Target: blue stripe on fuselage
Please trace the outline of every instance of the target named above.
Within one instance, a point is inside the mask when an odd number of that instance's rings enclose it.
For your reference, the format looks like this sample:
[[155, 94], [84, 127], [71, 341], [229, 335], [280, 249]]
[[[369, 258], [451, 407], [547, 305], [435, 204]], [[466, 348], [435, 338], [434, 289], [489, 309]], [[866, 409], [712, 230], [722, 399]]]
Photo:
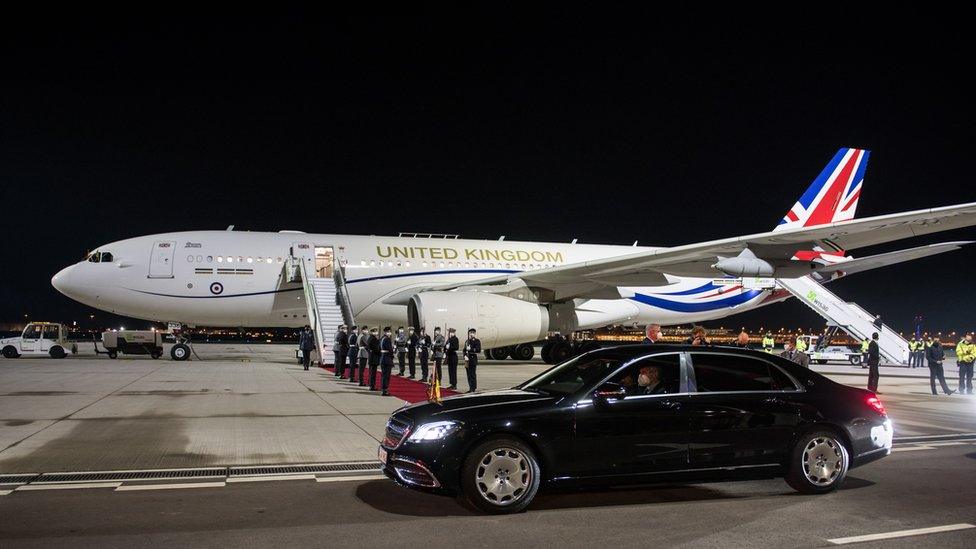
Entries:
[[711, 311], [723, 308], [731, 307], [745, 303], [753, 299], [762, 294], [761, 290], [749, 290], [736, 295], [718, 300], [701, 302], [687, 303], [670, 300], [650, 295], [637, 294], [629, 299], [648, 305], [672, 311], [690, 313]]

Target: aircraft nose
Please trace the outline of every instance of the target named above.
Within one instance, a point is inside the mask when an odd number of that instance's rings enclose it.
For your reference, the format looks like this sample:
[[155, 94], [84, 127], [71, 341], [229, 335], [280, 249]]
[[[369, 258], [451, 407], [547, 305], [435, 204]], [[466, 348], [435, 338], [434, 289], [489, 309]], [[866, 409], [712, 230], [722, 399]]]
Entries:
[[71, 297], [72, 288], [71, 283], [71, 273], [75, 266], [71, 265], [61, 270], [51, 278], [51, 282], [52, 286], [64, 295]]

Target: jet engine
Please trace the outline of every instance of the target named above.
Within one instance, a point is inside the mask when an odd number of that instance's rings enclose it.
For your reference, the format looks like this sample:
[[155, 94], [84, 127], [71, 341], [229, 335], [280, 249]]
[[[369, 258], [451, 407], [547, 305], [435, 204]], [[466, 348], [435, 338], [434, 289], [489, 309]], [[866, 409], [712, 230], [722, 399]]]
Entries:
[[484, 348], [488, 349], [541, 340], [545, 338], [549, 329], [549, 313], [546, 307], [533, 303], [505, 296], [476, 291], [433, 291], [419, 293], [411, 297], [408, 306], [409, 325], [426, 328], [429, 335], [435, 327], [440, 327], [445, 334], [447, 328], [456, 328], [459, 337], [463, 340], [469, 328], [475, 328]]

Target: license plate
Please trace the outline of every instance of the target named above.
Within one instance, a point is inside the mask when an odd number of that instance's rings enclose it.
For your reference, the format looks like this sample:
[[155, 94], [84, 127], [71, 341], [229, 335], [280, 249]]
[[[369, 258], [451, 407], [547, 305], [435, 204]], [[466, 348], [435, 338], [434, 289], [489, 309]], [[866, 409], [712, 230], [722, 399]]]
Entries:
[[383, 463], [385, 465], [387, 462], [388, 456], [388, 452], [384, 449], [381, 446], [378, 451], [378, 457], [379, 461]]

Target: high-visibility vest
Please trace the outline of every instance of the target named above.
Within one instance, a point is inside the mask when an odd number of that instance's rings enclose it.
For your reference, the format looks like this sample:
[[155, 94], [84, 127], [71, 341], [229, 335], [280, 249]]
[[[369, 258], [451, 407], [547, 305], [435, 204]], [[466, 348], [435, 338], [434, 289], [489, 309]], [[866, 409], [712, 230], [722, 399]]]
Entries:
[[970, 363], [976, 361], [976, 343], [970, 343], [963, 339], [957, 344], [956, 349], [957, 360], [960, 362]]
[[861, 352], [863, 353], [867, 353], [869, 349], [869, 341], [865, 338], [861, 343]]
[[806, 340], [800, 337], [799, 336], [796, 340], [796, 349], [800, 351], [806, 351], [807, 347], [807, 345]]
[[775, 346], [775, 342], [774, 338], [770, 337], [764, 337], [762, 341], [762, 344], [764, 348], [771, 349]]

